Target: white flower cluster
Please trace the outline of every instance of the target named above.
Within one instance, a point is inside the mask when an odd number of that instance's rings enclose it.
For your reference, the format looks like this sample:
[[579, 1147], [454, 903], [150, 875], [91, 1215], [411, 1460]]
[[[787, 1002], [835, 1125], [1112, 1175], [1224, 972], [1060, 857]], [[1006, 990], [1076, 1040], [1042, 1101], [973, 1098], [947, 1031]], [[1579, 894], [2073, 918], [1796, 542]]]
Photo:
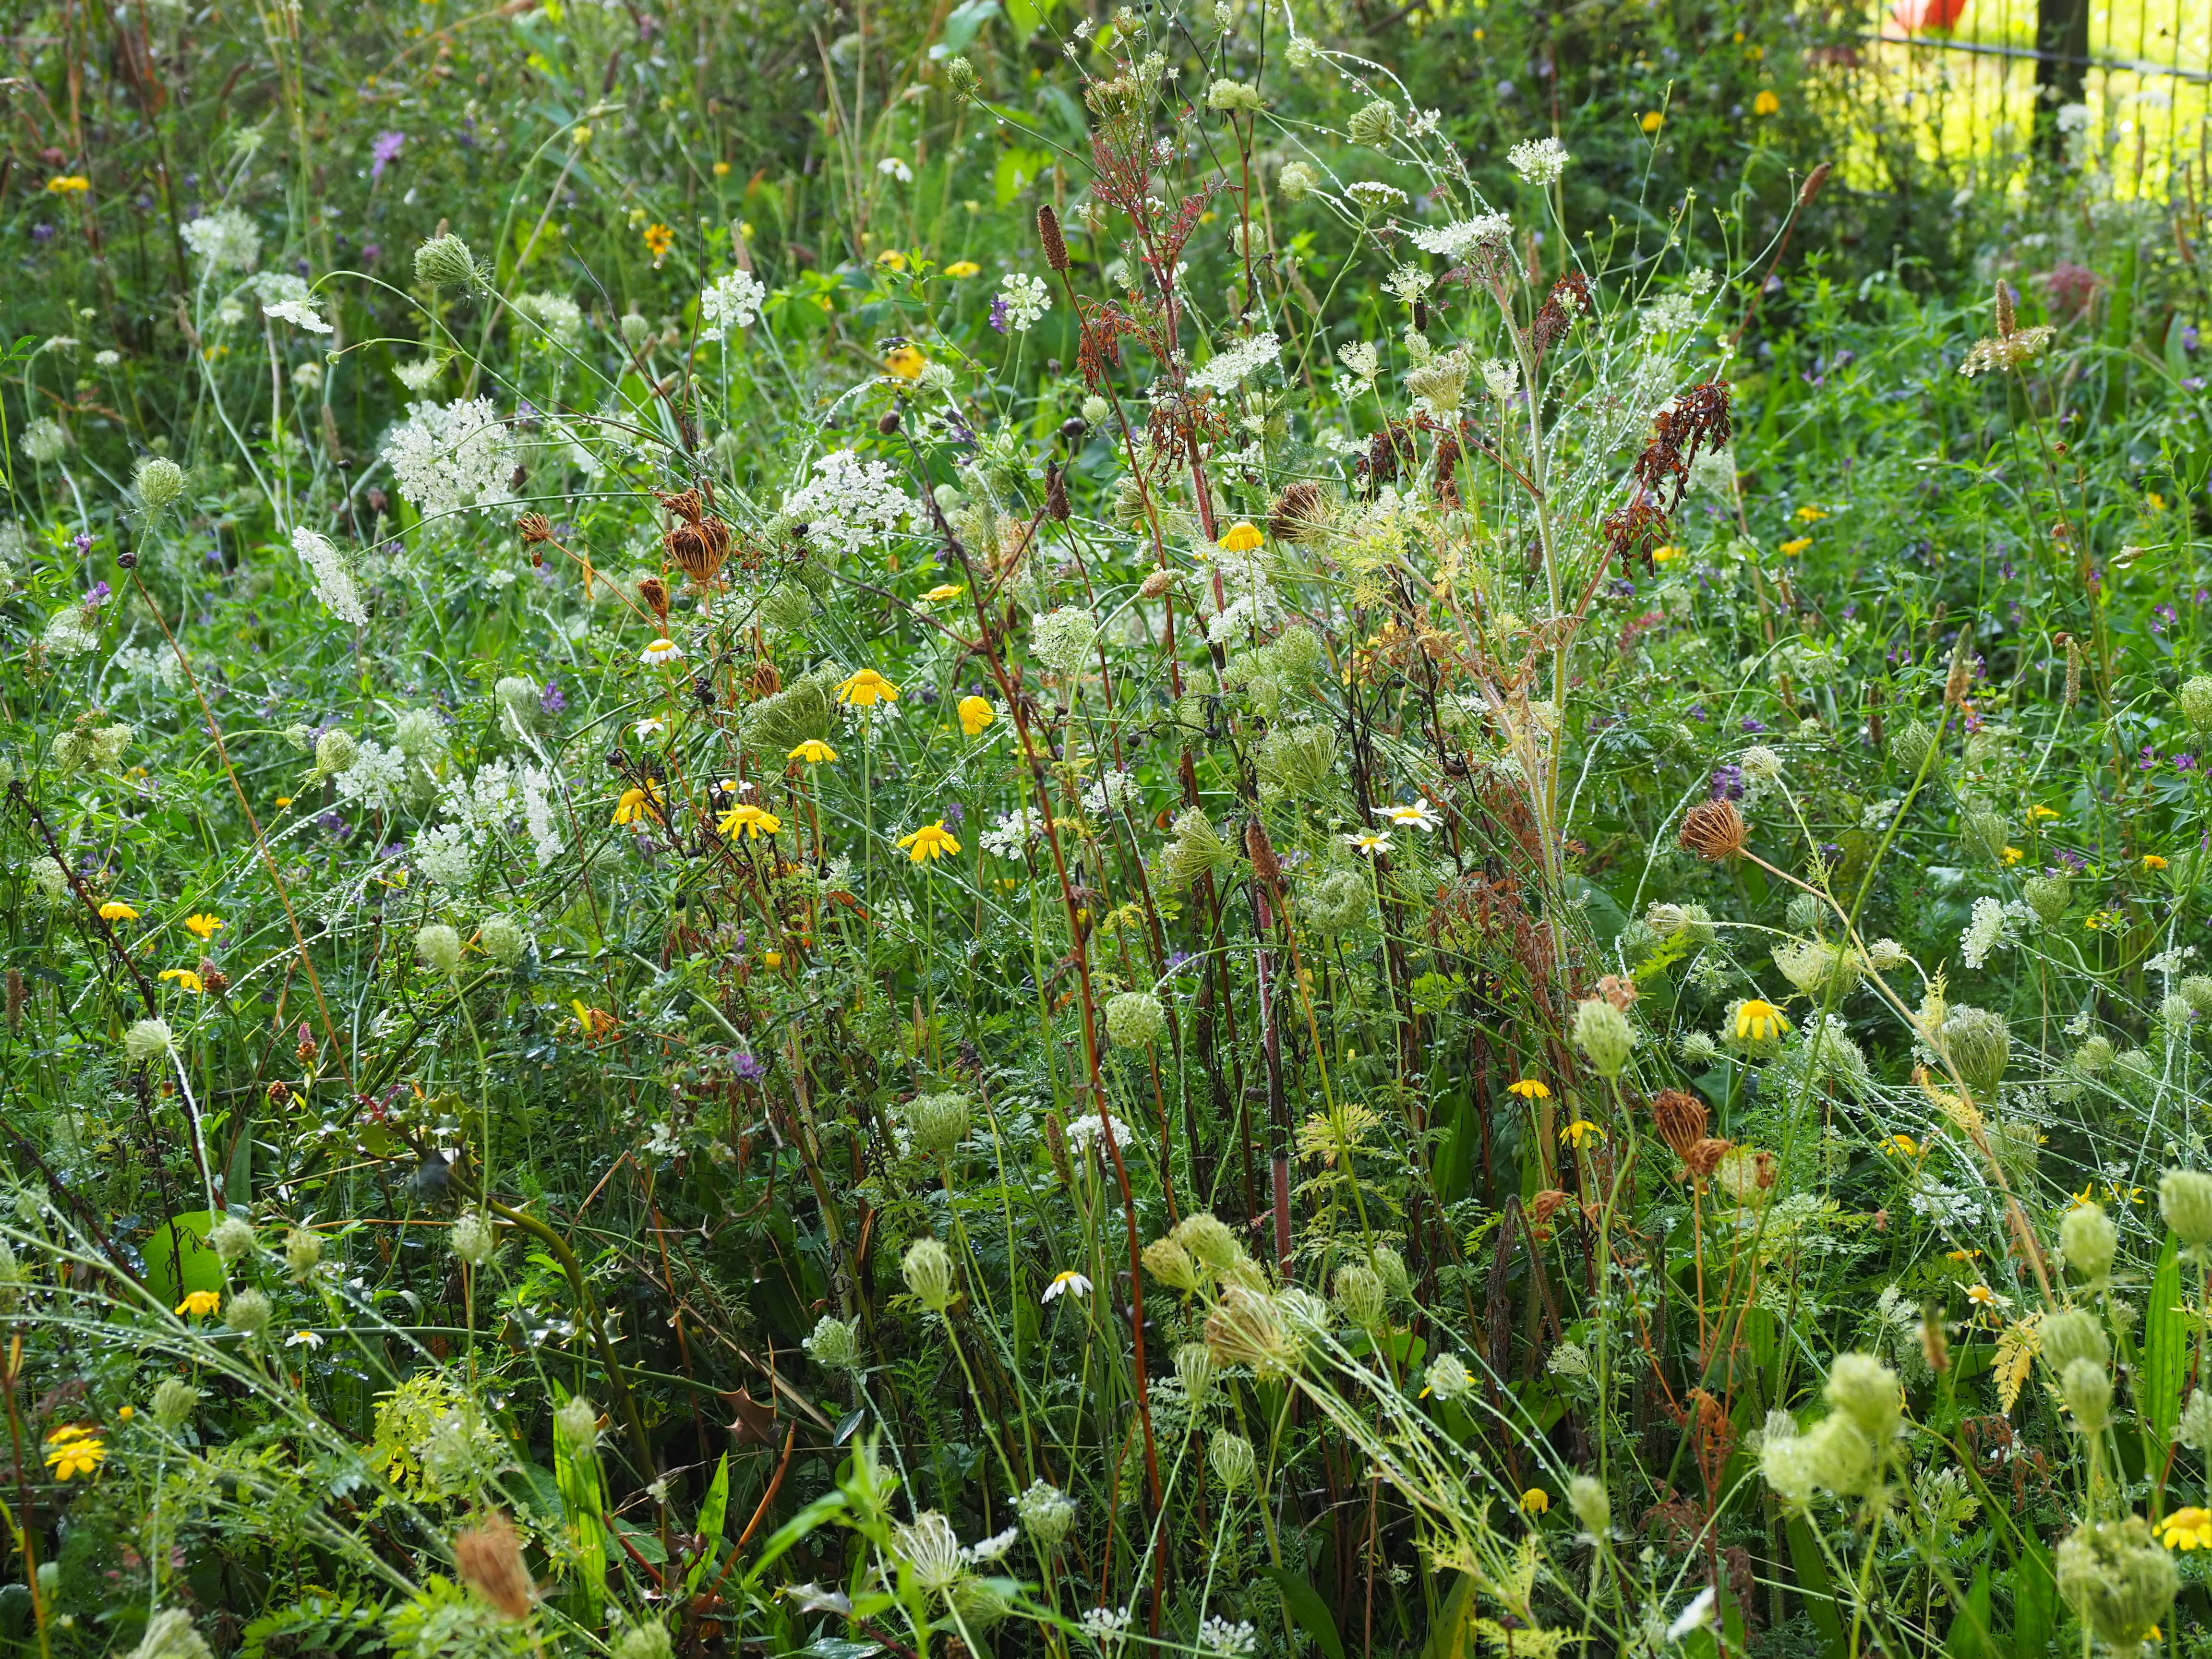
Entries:
[[59, 459], [71, 441], [67, 430], [56, 420], [49, 416], [40, 416], [27, 422], [18, 444], [23, 454], [35, 464], [49, 464]]
[[840, 450], [819, 457], [814, 464], [818, 476], [786, 495], [781, 509], [786, 519], [807, 523], [809, 540], [848, 556], [858, 552], [867, 542], [890, 535], [902, 517], [916, 510], [916, 504], [898, 485], [895, 473], [886, 463], [864, 460], [854, 452]]
[[1256, 1634], [1254, 1626], [1249, 1621], [1232, 1622], [1218, 1617], [1208, 1616], [1201, 1621], [1198, 1638], [1202, 1648], [1225, 1659], [1242, 1659], [1255, 1651]]
[[1217, 352], [1210, 361], [1189, 377], [1191, 385], [1225, 396], [1233, 392], [1245, 378], [1279, 360], [1281, 343], [1272, 332], [1252, 337]]
[[368, 618], [352, 577], [336, 546], [318, 532], [301, 526], [293, 531], [292, 546], [313, 576], [319, 598], [333, 615], [356, 628], [366, 625]]
[[433, 357], [394, 365], [393, 373], [407, 389], [419, 397], [428, 390], [442, 371], [443, 363]]
[[502, 422], [490, 399], [479, 398], [443, 405], [426, 402], [410, 404], [408, 420], [388, 434], [382, 453], [401, 494], [428, 518], [498, 505], [512, 499], [507, 479], [514, 460]]
[[1025, 332], [1051, 309], [1050, 295], [1042, 279], [1024, 273], [1014, 272], [1005, 276], [1002, 286], [1007, 325], [1017, 332]]
[[[1077, 1114], [1066, 1125], [1066, 1139], [1071, 1153], [1079, 1158], [1087, 1155], [1094, 1146], [1103, 1144], [1103, 1125], [1097, 1113], [1087, 1111]], [[1118, 1148], [1133, 1145], [1133, 1131], [1117, 1117], [1111, 1120], [1115, 1144]]]
[[1974, 900], [1968, 925], [1962, 933], [1960, 942], [1961, 954], [1968, 969], [1979, 969], [1993, 952], [2008, 942], [2005, 938], [2006, 908], [1995, 897], [1984, 896]]
[[1363, 384], [1350, 395], [1363, 395], [1379, 371], [1379, 359], [1376, 347], [1371, 342], [1358, 340], [1339, 348], [1338, 356], [1346, 369]]
[[1641, 319], [1645, 334], [1653, 336], [1680, 334], [1694, 327], [1697, 321], [1697, 306], [1694, 299], [1687, 294], [1676, 292], [1663, 295], [1642, 311]]
[[1040, 826], [1024, 805], [1012, 811], [996, 814], [993, 828], [980, 832], [978, 839], [983, 850], [997, 857], [1011, 859], [1021, 856], [1028, 842]]
[[1557, 181], [1573, 159], [1557, 138], [1547, 137], [1514, 146], [1508, 153], [1508, 161], [1516, 174], [1527, 182], [1545, 187]]
[[766, 297], [766, 289], [746, 270], [732, 270], [702, 289], [699, 301], [702, 337], [718, 341], [726, 340], [732, 332], [747, 328], [755, 320]]
[[1095, 815], [1121, 809], [1134, 798], [1136, 785], [1135, 776], [1127, 769], [1112, 769], [1104, 773], [1085, 787], [1082, 798], [1085, 810]]
[[1491, 214], [1414, 232], [1412, 240], [1423, 251], [1451, 259], [1464, 260], [1482, 247], [1502, 248], [1510, 241], [1511, 224], [1507, 215]]
[[181, 233], [185, 244], [204, 264], [207, 276], [214, 276], [228, 271], [251, 272], [258, 263], [260, 244], [260, 234], [242, 210], [225, 206], [211, 215], [200, 216], [184, 226]]
[[407, 791], [407, 757], [399, 749], [386, 749], [374, 739], [365, 739], [359, 744], [354, 763], [336, 775], [337, 797], [342, 801], [357, 801], [372, 811], [390, 811], [401, 805]]

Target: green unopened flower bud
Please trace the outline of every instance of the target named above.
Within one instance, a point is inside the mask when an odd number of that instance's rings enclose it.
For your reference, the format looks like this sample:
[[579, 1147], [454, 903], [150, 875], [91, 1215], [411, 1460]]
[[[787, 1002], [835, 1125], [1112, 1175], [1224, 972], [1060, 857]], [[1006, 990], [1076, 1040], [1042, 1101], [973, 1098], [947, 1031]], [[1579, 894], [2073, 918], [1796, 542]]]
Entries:
[[648, 1618], [629, 1626], [614, 1643], [611, 1650], [613, 1659], [673, 1659], [672, 1640], [665, 1626], [659, 1618]]
[[2117, 1251], [2118, 1232], [2102, 1206], [2091, 1203], [2077, 1206], [2063, 1217], [2058, 1227], [2058, 1241], [2069, 1271], [2094, 1285], [2108, 1278]]
[[1244, 1255], [1242, 1248], [1230, 1227], [1208, 1212], [1197, 1212], [1185, 1218], [1174, 1230], [1173, 1237], [1195, 1258], [1217, 1273], [1230, 1268]]
[[935, 1237], [923, 1237], [912, 1242], [902, 1260], [902, 1272], [909, 1290], [930, 1311], [942, 1313], [951, 1305], [957, 1294], [954, 1264], [948, 1249]]
[[1116, 994], [1107, 1000], [1104, 1012], [1108, 1034], [1111, 1042], [1119, 1047], [1142, 1048], [1158, 1042], [1167, 1032], [1167, 1019], [1160, 1000], [1151, 992], [1133, 990]]
[[555, 1412], [555, 1430], [568, 1445], [580, 1451], [587, 1450], [596, 1444], [599, 1434], [599, 1413], [597, 1407], [583, 1395], [572, 1396]]
[[1349, 1324], [1361, 1330], [1375, 1330], [1383, 1323], [1384, 1292], [1381, 1279], [1370, 1267], [1354, 1263], [1340, 1267], [1334, 1277], [1334, 1298], [1335, 1306]]
[[334, 777], [351, 769], [358, 758], [358, 744], [351, 734], [341, 729], [333, 729], [325, 732], [315, 740], [313, 775], [319, 780]]
[[2159, 1195], [2161, 1215], [2180, 1244], [2191, 1250], [2203, 1250], [2212, 1244], [2212, 1176], [2197, 1170], [2168, 1170], [2160, 1179]]
[[1802, 1479], [1814, 1487], [1840, 1496], [1853, 1496], [1870, 1492], [1880, 1483], [1881, 1460], [1875, 1444], [1850, 1414], [1839, 1411], [1822, 1419], [1804, 1435], [1784, 1443], [1787, 1454], [1796, 1459]]
[[130, 1659], [211, 1659], [212, 1649], [194, 1626], [190, 1613], [183, 1608], [168, 1608], [153, 1615]]
[[2102, 1322], [2092, 1313], [2080, 1309], [2068, 1309], [2048, 1316], [2043, 1324], [2039, 1346], [2041, 1356], [2054, 1374], [2062, 1376], [2067, 1367], [2075, 1360], [2087, 1359], [2101, 1368], [2110, 1364], [2111, 1351], [2109, 1339]]
[[1897, 1373], [1872, 1355], [1850, 1352], [1836, 1357], [1825, 1391], [1826, 1399], [1839, 1411], [1850, 1417], [1878, 1450], [1885, 1450], [1894, 1438], [1901, 1420], [1900, 1381]]
[[1211, 1352], [1203, 1342], [1190, 1342], [1179, 1345], [1174, 1353], [1174, 1364], [1178, 1377], [1183, 1386], [1186, 1399], [1194, 1406], [1202, 1403], [1212, 1388], [1217, 1370]]
[[157, 1386], [152, 1398], [152, 1409], [156, 1421], [165, 1430], [174, 1432], [189, 1421], [196, 1410], [200, 1396], [198, 1389], [178, 1377], [168, 1377]]
[[642, 350], [652, 334], [653, 329], [649, 319], [633, 311], [623, 315], [619, 321], [620, 331], [626, 343], [632, 350]]
[[1259, 112], [1266, 106], [1257, 89], [1248, 84], [1224, 78], [1214, 81], [1209, 89], [1207, 98], [1208, 107], [1215, 112], [1234, 114]]
[[2176, 988], [2193, 1012], [2201, 1016], [2212, 1016], [2212, 976], [2202, 975], [2185, 975]]
[[225, 1308], [225, 1323], [232, 1331], [257, 1340], [264, 1335], [270, 1322], [273, 1310], [267, 1297], [258, 1290], [249, 1289], [234, 1293]]
[[2112, 1387], [2108, 1369], [2084, 1358], [2070, 1361], [2060, 1376], [2061, 1395], [2073, 1419], [2075, 1429], [2086, 1435], [2099, 1435], [2110, 1425]]
[[501, 913], [487, 918], [479, 927], [478, 940], [489, 957], [500, 966], [511, 969], [520, 964], [527, 953], [531, 944], [530, 935], [522, 925], [511, 916]]
[[1685, 1032], [1677, 1039], [1676, 1048], [1678, 1054], [1686, 1066], [1709, 1066], [1718, 1057], [1719, 1047], [1710, 1034], [1692, 1029]]
[[1617, 1078], [1626, 1066], [1638, 1036], [1626, 1013], [1602, 997], [1586, 1000], [1577, 1005], [1573, 1021], [1573, 1038], [1598, 1073], [1609, 1079]]
[[1991, 1011], [1961, 1005], [1950, 1012], [1941, 1028], [1944, 1050], [1971, 1093], [1981, 1099], [1994, 1098], [2008, 1063], [2010, 1042], [2008, 1026], [2003, 1017]]
[[1584, 1530], [1595, 1535], [1604, 1535], [1610, 1521], [1610, 1502], [1606, 1488], [1601, 1481], [1586, 1474], [1577, 1474], [1570, 1482], [1567, 1494], [1570, 1507]]
[[2175, 1439], [2186, 1449], [2203, 1454], [2212, 1451], [2212, 1395], [2201, 1388], [2193, 1390], [2178, 1419]]
[[430, 924], [417, 929], [414, 941], [418, 959], [433, 972], [449, 980], [459, 977], [463, 948], [458, 933], [453, 927], [442, 924]]
[[2137, 1516], [2121, 1520], [2083, 1524], [2062, 1542], [2056, 1552], [2056, 1579], [2059, 1591], [2100, 1643], [2117, 1655], [2132, 1655], [2167, 1616], [2179, 1588], [2179, 1576], [2167, 1552], [2155, 1542], [2148, 1522]]
[[1057, 1488], [1039, 1479], [1019, 1495], [1015, 1504], [1022, 1525], [1034, 1544], [1042, 1552], [1057, 1548], [1069, 1534], [1076, 1513], [1076, 1504]]
[[289, 1270], [295, 1281], [304, 1281], [319, 1266], [325, 1244], [320, 1235], [306, 1228], [293, 1228], [287, 1233], [284, 1243], [284, 1252]]
[[2178, 700], [2182, 714], [2197, 731], [2212, 731], [2212, 677], [2200, 675], [2193, 677], [2182, 685], [2179, 693]]
[[1395, 130], [1395, 121], [1394, 108], [1388, 102], [1375, 100], [1353, 113], [1348, 123], [1348, 134], [1355, 143], [1378, 149], [1388, 143]]
[[1934, 753], [1937, 737], [1934, 728], [1923, 721], [1914, 720], [1904, 722], [1893, 731], [1890, 742], [1891, 752], [1905, 777], [1919, 776], [1924, 763], [1932, 778], [1942, 768], [1941, 756]]
[[481, 278], [469, 246], [458, 235], [446, 234], [429, 239], [416, 247], [414, 261], [416, 279], [433, 288], [454, 287], [468, 288], [476, 285]]
[[145, 456], [139, 459], [134, 472], [132, 488], [142, 508], [151, 517], [158, 515], [180, 501], [185, 490], [185, 473], [175, 461], [161, 456]]
[[2160, 1021], [2170, 1029], [2179, 1030], [2189, 1025], [2194, 1012], [2187, 999], [2178, 993], [2168, 994], [2161, 999], [2159, 1012]]
[[1168, 1287], [1187, 1294], [1197, 1289], [1200, 1282], [1199, 1263], [1172, 1234], [1151, 1243], [1144, 1248], [1140, 1256], [1146, 1271]]
[[1382, 1281], [1387, 1296], [1400, 1301], [1410, 1301], [1413, 1294], [1411, 1278], [1402, 1256], [1393, 1246], [1377, 1245], [1370, 1251], [1370, 1264]]
[[137, 1021], [125, 1030], [124, 1042], [127, 1056], [132, 1062], [139, 1064], [158, 1064], [165, 1061], [174, 1048], [173, 1033], [165, 1020], [155, 1018]]
[[2087, 1078], [2100, 1074], [2111, 1066], [2115, 1057], [2115, 1048], [2111, 1040], [2100, 1033], [2088, 1036], [2068, 1060], [2069, 1068], [2080, 1076]]
[[246, 1218], [234, 1215], [225, 1215], [210, 1231], [207, 1243], [226, 1268], [233, 1267], [253, 1250], [256, 1243], [254, 1229]]
[[825, 1314], [819, 1319], [811, 1335], [803, 1343], [817, 1364], [833, 1370], [857, 1370], [860, 1365], [860, 1349], [856, 1328], [852, 1323]]
[[495, 1229], [487, 1217], [478, 1211], [470, 1210], [457, 1218], [451, 1231], [449, 1242], [454, 1255], [471, 1268], [480, 1268], [490, 1260], [497, 1247]]
[[1431, 1362], [1425, 1374], [1425, 1391], [1441, 1402], [1463, 1398], [1474, 1390], [1474, 1380], [1464, 1363], [1455, 1354], [1444, 1353]]
[[1303, 199], [1320, 183], [1321, 174], [1310, 164], [1301, 161], [1292, 161], [1284, 165], [1276, 177], [1278, 190], [1285, 200], [1295, 202]]
[[1257, 1466], [1254, 1447], [1246, 1437], [1224, 1429], [1213, 1437], [1208, 1449], [1208, 1459], [1211, 1468], [1226, 1492], [1234, 1493], [1250, 1486], [1256, 1478]]
[[975, 97], [980, 87], [980, 77], [971, 61], [964, 56], [957, 56], [948, 60], [945, 66], [946, 90], [957, 102], [964, 104]]
[[2006, 848], [2008, 826], [2004, 817], [1985, 805], [1978, 803], [1969, 806], [1960, 816], [1960, 839], [1969, 855], [1985, 862], [1999, 862]]
[[2071, 901], [2071, 880], [2063, 874], [2031, 876], [2023, 884], [2023, 896], [2030, 909], [2045, 927], [2054, 926], [2062, 919]]
[[971, 1105], [965, 1095], [950, 1092], [919, 1096], [902, 1109], [902, 1118], [912, 1151], [931, 1158], [949, 1154], [968, 1137], [971, 1121]]

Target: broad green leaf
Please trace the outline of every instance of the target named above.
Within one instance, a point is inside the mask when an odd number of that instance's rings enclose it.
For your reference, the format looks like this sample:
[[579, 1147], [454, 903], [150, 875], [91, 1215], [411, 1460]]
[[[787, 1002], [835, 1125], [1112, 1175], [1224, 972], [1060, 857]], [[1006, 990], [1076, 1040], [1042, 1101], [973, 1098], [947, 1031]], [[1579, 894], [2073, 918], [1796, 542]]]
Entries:
[[1831, 1659], [1839, 1659], [1850, 1651], [1824, 1559], [1806, 1522], [1793, 1516], [1784, 1522], [1785, 1539], [1796, 1579], [1797, 1595]]
[[2170, 1441], [2178, 1420], [2187, 1356], [2187, 1322], [2181, 1308], [2182, 1294], [2177, 1240], [2168, 1235], [2151, 1286], [2147, 1310], [2139, 1406], [2148, 1423], [2155, 1430], [2160, 1449]]
[[848, 1501], [843, 1492], [832, 1492], [810, 1504], [766, 1541], [759, 1559], [746, 1575], [747, 1584], [756, 1583], [767, 1568], [818, 1526], [847, 1510]]
[[1341, 1639], [1323, 1599], [1306, 1577], [1286, 1568], [1263, 1565], [1259, 1571], [1277, 1583], [1283, 1595], [1286, 1608], [1300, 1628], [1304, 1630], [1327, 1659], [1345, 1659]]
[[223, 1281], [221, 1261], [205, 1243], [214, 1224], [212, 1213], [204, 1210], [181, 1213], [155, 1230], [143, 1248], [147, 1285], [165, 1307], [175, 1308], [187, 1294], [196, 1291], [221, 1291]]
[[700, 1554], [687, 1574], [686, 1591], [696, 1594], [708, 1571], [716, 1559], [726, 1522], [729, 1492], [729, 1462], [726, 1451], [722, 1456], [699, 1516], [697, 1529], [704, 1543]]

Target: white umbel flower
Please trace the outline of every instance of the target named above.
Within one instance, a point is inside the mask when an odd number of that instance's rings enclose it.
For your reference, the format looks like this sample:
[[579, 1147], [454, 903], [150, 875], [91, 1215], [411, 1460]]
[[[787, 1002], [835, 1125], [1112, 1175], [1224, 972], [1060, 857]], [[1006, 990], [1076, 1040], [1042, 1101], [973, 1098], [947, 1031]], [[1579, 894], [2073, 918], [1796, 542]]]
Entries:
[[366, 624], [368, 618], [354, 582], [337, 547], [319, 533], [304, 526], [294, 529], [292, 538], [294, 549], [313, 574], [319, 599], [332, 614], [356, 628]]
[[755, 319], [767, 295], [764, 287], [747, 271], [733, 270], [702, 290], [700, 299], [701, 333], [706, 338], [720, 341], [749, 326]]
[[489, 398], [477, 398], [444, 405], [426, 402], [410, 404], [408, 421], [392, 430], [382, 453], [401, 494], [428, 518], [498, 505], [513, 499], [507, 481], [513, 460], [502, 421]]
[[260, 234], [243, 211], [232, 206], [198, 217], [184, 226], [181, 234], [187, 246], [203, 261], [208, 276], [212, 276], [228, 271], [248, 272], [258, 264]]
[[1190, 384], [1224, 395], [1231, 394], [1247, 377], [1279, 360], [1281, 343], [1273, 333], [1265, 333], [1237, 343], [1220, 350], [1190, 376]]
[[1527, 182], [1544, 187], [1558, 181], [1572, 159], [1557, 138], [1547, 137], [1514, 146], [1508, 153], [1508, 161], [1516, 173]]

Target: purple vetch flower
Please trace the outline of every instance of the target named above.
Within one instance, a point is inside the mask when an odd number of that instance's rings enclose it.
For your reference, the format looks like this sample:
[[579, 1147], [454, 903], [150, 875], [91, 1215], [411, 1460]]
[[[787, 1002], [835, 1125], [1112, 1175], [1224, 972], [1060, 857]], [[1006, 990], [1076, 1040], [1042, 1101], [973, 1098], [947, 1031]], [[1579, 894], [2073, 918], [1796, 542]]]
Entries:
[[2197, 758], [2192, 753], [2179, 753], [2172, 757], [2176, 771], [2185, 773], [2197, 769]]
[[380, 252], [380, 244], [372, 241], [364, 244], [360, 251], [362, 264], [372, 264], [375, 263]]
[[87, 596], [87, 603], [95, 606], [104, 605], [112, 595], [112, 590], [108, 583], [103, 580], [95, 582]]
[[1741, 768], [1732, 764], [1724, 764], [1714, 770], [1711, 776], [1710, 799], [1717, 800], [1723, 799], [1735, 800], [1742, 799], [1745, 793], [1744, 775]]
[[750, 1053], [741, 1053], [733, 1057], [732, 1063], [732, 1073], [740, 1082], [755, 1082], [765, 1074], [765, 1066]]
[[946, 802], [943, 809], [942, 820], [948, 828], [956, 830], [961, 828], [964, 821], [964, 810], [959, 800]]
[[79, 532], [73, 537], [73, 544], [80, 556], [88, 553], [94, 544], [94, 538], [88, 532]]
[[1692, 703], [1686, 712], [1690, 720], [1701, 723], [1709, 719], [1709, 713], [1701, 703]]
[[372, 179], [380, 179], [387, 166], [397, 160], [407, 140], [405, 133], [395, 131], [386, 131], [377, 135], [371, 145], [372, 164], [370, 173]]
[[1768, 728], [1765, 723], [1752, 716], [1744, 716], [1741, 723], [1741, 730], [1747, 734], [1755, 734], [1766, 732]]
[[1005, 295], [1001, 294], [994, 297], [988, 318], [990, 326], [996, 331], [1005, 333], [1008, 329], [1009, 312], [1008, 303]]
[[2163, 635], [2167, 626], [2178, 620], [2178, 612], [2175, 607], [2168, 603], [2162, 603], [2154, 607], [2153, 621], [2150, 625], [2151, 630], [2154, 635]]
[[2207, 381], [2202, 377], [2192, 376], [2183, 378], [2179, 383], [2184, 389], [2194, 392], [2199, 392], [2204, 389]]
[[2180, 335], [2180, 343], [2185, 351], [2193, 353], [2197, 349], [2201, 337], [2199, 330], [2197, 325], [2191, 324], [2183, 325]]
[[541, 711], [549, 715], [559, 714], [565, 708], [565, 699], [556, 681], [549, 679], [541, 693], [540, 699]]
[[43, 245], [51, 241], [55, 234], [55, 228], [52, 224], [41, 222], [34, 225], [32, 229], [32, 236], [34, 242]]
[[1177, 972], [1196, 959], [1194, 953], [1179, 950], [1171, 953], [1166, 963], [1167, 971], [1171, 974]]
[[2147, 771], [2154, 770], [2160, 763], [2160, 758], [2152, 746], [2146, 744], [2140, 750], [2139, 769]]

